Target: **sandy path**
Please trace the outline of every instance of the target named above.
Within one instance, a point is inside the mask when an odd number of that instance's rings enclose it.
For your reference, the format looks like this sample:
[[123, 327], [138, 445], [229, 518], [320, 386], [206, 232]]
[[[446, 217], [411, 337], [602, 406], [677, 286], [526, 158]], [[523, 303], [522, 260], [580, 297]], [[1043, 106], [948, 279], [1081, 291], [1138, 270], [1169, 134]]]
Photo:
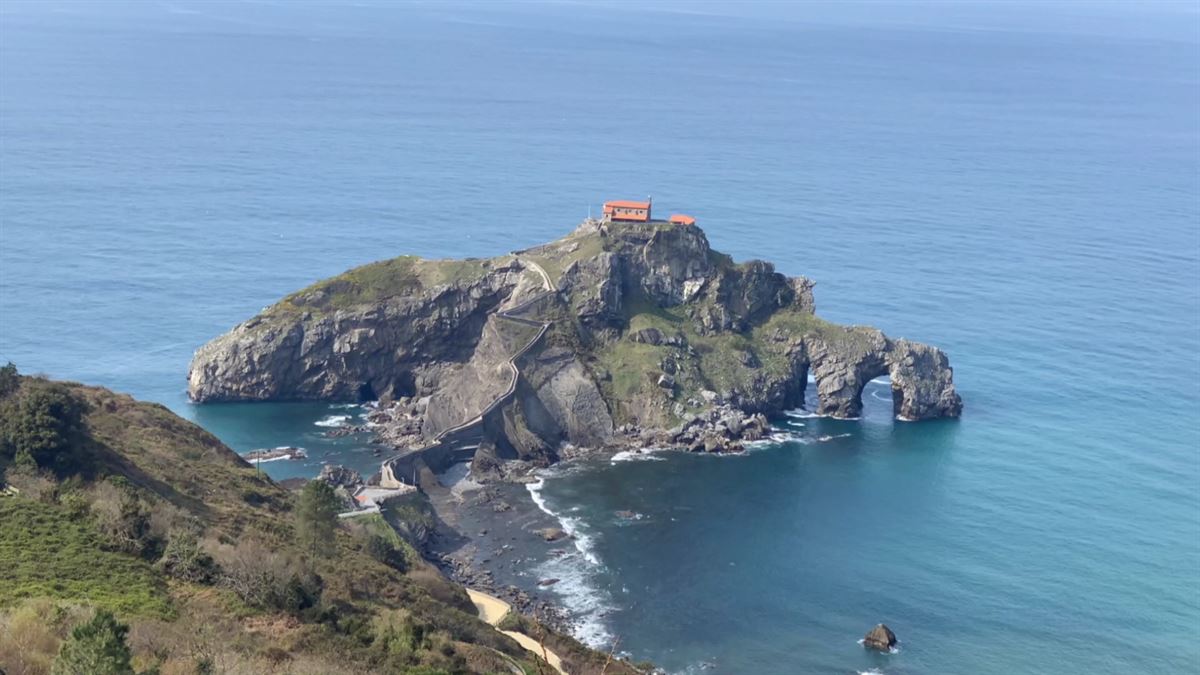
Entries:
[[[487, 594], [468, 588], [467, 593], [477, 609], [479, 617], [489, 624], [495, 627], [510, 610], [510, 605], [506, 602]], [[561, 675], [568, 675], [562, 667], [562, 661], [556, 654], [548, 649], [543, 650], [542, 646], [534, 638], [516, 631], [499, 631], [513, 639], [528, 651], [544, 659]]]

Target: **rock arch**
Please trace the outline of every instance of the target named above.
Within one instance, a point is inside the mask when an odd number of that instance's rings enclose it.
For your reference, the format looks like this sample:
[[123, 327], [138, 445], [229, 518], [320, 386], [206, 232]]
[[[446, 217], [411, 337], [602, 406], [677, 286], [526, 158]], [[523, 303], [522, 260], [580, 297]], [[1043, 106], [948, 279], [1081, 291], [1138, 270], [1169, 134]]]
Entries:
[[961, 400], [953, 386], [953, 373], [946, 356], [938, 348], [905, 340], [891, 340], [878, 330], [858, 327], [832, 327], [805, 337], [804, 344], [809, 370], [816, 384], [818, 400], [816, 413], [838, 418], [858, 418], [862, 411], [862, 394], [868, 382], [883, 375], [890, 376], [893, 399], [893, 415], [899, 419], [914, 420], [942, 417], [957, 417], [961, 412]]

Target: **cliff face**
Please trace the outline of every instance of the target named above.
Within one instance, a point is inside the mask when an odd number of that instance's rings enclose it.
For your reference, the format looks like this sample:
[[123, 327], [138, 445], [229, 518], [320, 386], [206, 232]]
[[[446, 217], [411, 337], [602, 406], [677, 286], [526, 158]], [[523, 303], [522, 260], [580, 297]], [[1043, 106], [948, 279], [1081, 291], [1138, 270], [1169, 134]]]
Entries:
[[492, 312], [515, 291], [524, 270], [512, 259], [444, 263], [459, 269], [438, 270], [438, 262], [399, 259], [408, 264], [376, 263], [315, 285], [293, 295], [202, 347], [194, 356], [189, 375], [189, 395], [197, 402], [245, 400], [355, 400], [432, 394], [444, 379], [468, 360], [478, 344]]
[[762, 260], [738, 264], [712, 249], [700, 228], [663, 223], [629, 224], [588, 221], [565, 238], [502, 258], [470, 261], [422, 261], [406, 258], [369, 265], [301, 291], [198, 350], [192, 365], [189, 392], [196, 401], [224, 400], [414, 398], [430, 397], [421, 425], [426, 442], [475, 419], [486, 430], [483, 448], [499, 457], [553, 460], [564, 446], [597, 447], [619, 442], [645, 442], [673, 429], [695, 429], [698, 419], [727, 429], [727, 409], [768, 414], [803, 405], [808, 375], [816, 381], [816, 412], [837, 417], [859, 416], [863, 386], [874, 377], [891, 376], [896, 417], [911, 420], [959, 416], [961, 405], [946, 355], [932, 346], [889, 338], [874, 328], [835, 326], [816, 317], [812, 282], [802, 277], [787, 278]]

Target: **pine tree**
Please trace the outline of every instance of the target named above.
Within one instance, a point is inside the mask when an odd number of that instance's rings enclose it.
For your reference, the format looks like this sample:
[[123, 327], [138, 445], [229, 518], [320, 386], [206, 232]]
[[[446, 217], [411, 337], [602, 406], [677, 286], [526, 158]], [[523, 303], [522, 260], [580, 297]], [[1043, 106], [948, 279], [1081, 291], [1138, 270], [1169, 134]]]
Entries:
[[91, 621], [76, 627], [62, 646], [52, 669], [52, 675], [134, 675], [131, 663], [131, 655], [126, 639], [129, 626], [119, 623], [111, 612], [99, 609]]
[[296, 513], [296, 527], [299, 540], [314, 554], [321, 552], [323, 546], [327, 552], [333, 544], [333, 538], [337, 523], [337, 515], [340, 509], [340, 501], [334, 489], [326, 482], [319, 480], [313, 480], [308, 483], [301, 492]]

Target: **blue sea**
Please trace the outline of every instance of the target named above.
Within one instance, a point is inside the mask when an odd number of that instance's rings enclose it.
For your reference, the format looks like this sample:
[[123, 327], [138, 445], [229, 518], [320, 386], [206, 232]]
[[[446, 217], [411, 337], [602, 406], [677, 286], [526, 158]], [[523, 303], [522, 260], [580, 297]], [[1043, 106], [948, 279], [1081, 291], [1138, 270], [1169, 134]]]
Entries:
[[[1200, 172], [1200, 11], [1194, 3], [734, 4], [584, 2], [544, 4], [248, 2], [8, 2], [0, 3], [0, 356], [26, 371], [99, 384], [165, 404], [242, 450], [291, 444], [310, 448], [310, 460], [263, 465], [274, 476], [313, 475], [323, 460], [369, 469], [377, 462], [363, 439], [326, 439], [317, 423], [362, 411], [319, 405], [189, 405], [183, 387], [192, 350], [292, 290], [352, 266], [395, 255], [490, 256], [562, 236], [605, 199], [653, 196], [656, 207], [694, 214], [716, 248], [815, 279], [819, 314], [942, 346], [950, 355], [966, 412], [960, 421], [910, 424], [890, 420], [885, 385], [870, 387], [862, 421], [781, 417], [779, 440], [733, 458], [676, 455], [555, 470], [533, 491], [549, 510], [570, 518], [595, 559], [557, 593], [629, 653], [680, 674], [1200, 673]], [[896, 654], [871, 655], [855, 642], [881, 620], [901, 638]]]

